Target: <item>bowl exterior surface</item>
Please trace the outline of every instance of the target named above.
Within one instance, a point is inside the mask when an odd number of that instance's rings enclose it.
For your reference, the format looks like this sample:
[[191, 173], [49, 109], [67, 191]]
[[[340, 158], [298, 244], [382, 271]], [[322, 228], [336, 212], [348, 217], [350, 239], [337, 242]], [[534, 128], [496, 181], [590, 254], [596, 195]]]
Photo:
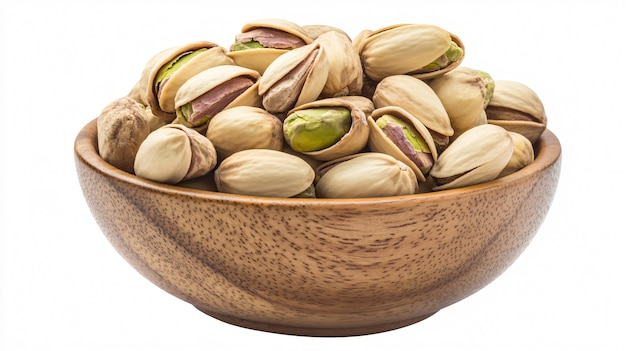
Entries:
[[495, 181], [462, 189], [389, 198], [345, 200], [260, 198], [189, 189], [150, 182], [111, 167], [98, 156], [95, 120], [79, 132], [75, 145], [75, 156], [78, 178], [88, 205], [100, 228], [117, 251], [139, 272], [159, 287], [214, 317], [236, 325], [275, 332], [305, 335], [358, 335], [393, 329], [417, 322], [481, 289], [507, 269], [529, 244], [547, 214], [556, 190], [560, 171], [561, 151], [558, 139], [548, 129], [538, 143], [536, 161], [520, 171]]

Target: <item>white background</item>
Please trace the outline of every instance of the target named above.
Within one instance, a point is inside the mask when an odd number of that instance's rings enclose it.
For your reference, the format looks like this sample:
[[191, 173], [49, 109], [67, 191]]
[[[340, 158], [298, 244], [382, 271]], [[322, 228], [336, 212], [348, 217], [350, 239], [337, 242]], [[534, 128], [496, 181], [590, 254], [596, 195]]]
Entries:
[[[625, 25], [616, 1], [519, 1], [362, 1], [358, 2], [316, 1], [283, 4], [266, 1], [42, 1], [24, 0], [0, 3], [2, 39], [1, 64], [1, 204], [0, 350], [358, 350], [566, 350], [571, 349], [626, 350], [623, 334], [625, 323], [624, 197], [625, 69]], [[513, 266], [486, 288], [420, 323], [394, 331], [368, 336], [344, 338], [314, 338], [279, 335], [238, 328], [213, 319], [159, 289], [133, 270], [109, 244], [93, 220], [78, 185], [73, 158], [73, 140], [81, 127], [99, 114], [107, 103], [128, 93], [147, 61], [157, 51], [196, 40], [209, 40], [227, 47], [245, 22], [266, 17], [279, 17], [301, 24], [329, 24], [343, 29], [353, 37], [362, 29], [374, 29], [394, 23], [427, 23], [439, 25], [460, 36], [468, 48], [464, 66], [485, 70], [495, 78], [520, 80], [540, 94], [548, 114], [548, 126], [562, 141], [563, 160], [560, 184], [549, 214], [532, 243]]]

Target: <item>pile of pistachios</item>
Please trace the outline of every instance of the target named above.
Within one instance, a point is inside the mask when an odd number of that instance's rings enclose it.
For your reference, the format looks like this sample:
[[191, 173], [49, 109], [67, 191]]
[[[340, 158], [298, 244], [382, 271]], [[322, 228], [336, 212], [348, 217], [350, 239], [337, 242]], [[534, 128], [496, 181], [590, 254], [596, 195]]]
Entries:
[[398, 24], [375, 30], [363, 30], [353, 39], [341, 29], [326, 25], [302, 25], [279, 19], [264, 19], [245, 24], [227, 48], [208, 41], [195, 42], [161, 51], [148, 61], [138, 81], [128, 94], [105, 107], [97, 119], [98, 147], [101, 157], [115, 167], [151, 181], [229, 193], [271, 197], [359, 198], [404, 195], [463, 187], [488, 181], [516, 172], [535, 160], [534, 144], [546, 128], [547, 118], [541, 101], [535, 92], [521, 82], [494, 79], [485, 71], [461, 66], [465, 53], [465, 46], [459, 37], [437, 26], [426, 24]]

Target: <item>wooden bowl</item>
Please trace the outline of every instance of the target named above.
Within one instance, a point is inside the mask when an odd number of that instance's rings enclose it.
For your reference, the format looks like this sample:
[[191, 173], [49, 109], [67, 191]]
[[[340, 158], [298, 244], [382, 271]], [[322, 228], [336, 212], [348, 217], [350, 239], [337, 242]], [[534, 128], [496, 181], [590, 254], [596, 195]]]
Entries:
[[239, 326], [278, 333], [321, 336], [346, 336], [381, 332], [413, 324], [478, 291], [506, 270], [529, 244], [547, 214], [556, 190], [560, 172], [561, 148], [556, 136], [547, 129], [536, 145], [536, 160], [520, 171], [491, 182], [459, 189], [397, 197], [361, 199], [279, 199], [227, 194], [160, 184], [140, 178], [110, 166], [98, 155], [95, 119], [82, 129], [75, 140], [75, 160], [78, 177], [87, 203], [100, 228], [117, 251], [139, 272], [159, 287], [215, 318]]

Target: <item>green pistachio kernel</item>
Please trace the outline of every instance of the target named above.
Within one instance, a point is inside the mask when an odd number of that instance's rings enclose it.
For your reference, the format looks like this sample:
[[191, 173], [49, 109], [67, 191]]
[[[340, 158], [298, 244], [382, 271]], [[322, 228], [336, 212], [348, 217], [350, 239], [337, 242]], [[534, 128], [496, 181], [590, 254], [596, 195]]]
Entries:
[[245, 43], [239, 42], [235, 43], [232, 48], [233, 51], [238, 51], [252, 49], [265, 48], [262, 44], [257, 41], [250, 41]]
[[283, 130], [285, 138], [294, 151], [305, 152], [318, 151], [329, 147], [333, 145], [338, 141], [350, 130], [352, 119], [350, 109], [343, 107], [331, 107], [329, 108], [313, 108], [300, 110], [293, 113], [286, 118], [283, 125]]
[[186, 52], [182, 54], [171, 60], [160, 68], [156, 75], [154, 84], [158, 92], [158, 90], [161, 83], [168, 78], [175, 72], [192, 59], [202, 53], [208, 50], [207, 48], [202, 48], [197, 50], [193, 51]]

